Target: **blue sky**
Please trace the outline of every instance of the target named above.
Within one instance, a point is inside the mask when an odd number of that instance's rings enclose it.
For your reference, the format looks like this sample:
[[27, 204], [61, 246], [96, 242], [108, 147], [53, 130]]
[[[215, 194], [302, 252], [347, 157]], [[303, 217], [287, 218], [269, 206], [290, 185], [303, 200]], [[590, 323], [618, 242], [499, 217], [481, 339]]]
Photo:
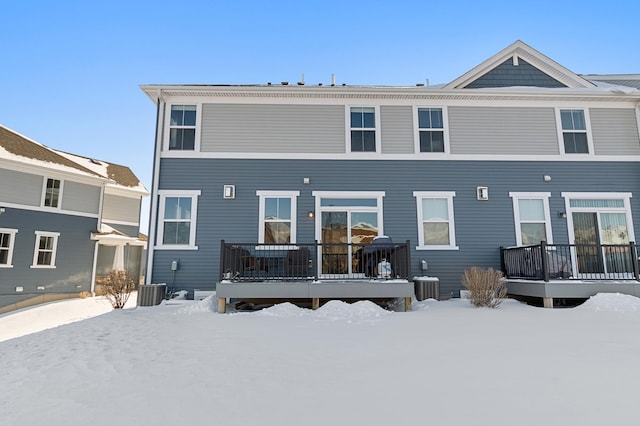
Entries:
[[[369, 85], [413, 85], [429, 79], [430, 84], [448, 83], [518, 39], [577, 73], [640, 73], [640, 33], [636, 19], [640, 14], [640, 1], [615, 1], [595, 7], [584, 1], [547, 1], [443, 2], [398, 0], [394, 1], [223, 1], [48, 1], [24, 0], [0, 4], [0, 50], [0, 123], [53, 148], [129, 166], [151, 190], [155, 107], [139, 88], [139, 84], [253, 84], [299, 80], [304, 72], [306, 84], [329, 83], [333, 73], [338, 84]], [[148, 223], [145, 212], [143, 227]]]

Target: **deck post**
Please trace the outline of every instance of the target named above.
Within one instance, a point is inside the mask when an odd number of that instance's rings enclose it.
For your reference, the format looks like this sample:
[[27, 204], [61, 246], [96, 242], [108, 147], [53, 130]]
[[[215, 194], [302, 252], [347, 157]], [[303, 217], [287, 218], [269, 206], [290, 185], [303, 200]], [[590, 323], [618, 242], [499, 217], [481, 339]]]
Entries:
[[320, 266], [321, 268], [320, 260], [320, 256], [318, 248], [318, 240], [314, 240], [314, 255], [311, 257], [316, 259], [316, 261], [314, 267], [314, 281], [318, 281], [318, 273]]
[[319, 302], [319, 298], [312, 298], [312, 310], [316, 310], [318, 309], [320, 304]]
[[412, 298], [410, 297], [406, 297], [404, 298], [405, 306], [405, 312], [408, 312], [412, 310]]
[[406, 266], [407, 276], [405, 277], [407, 280], [412, 276], [411, 271], [411, 255], [410, 244], [410, 240], [406, 240]]
[[224, 267], [226, 263], [225, 254], [226, 253], [225, 246], [225, 241], [223, 238], [221, 241], [219, 259], [220, 259], [219, 264], [219, 279], [223, 277], [224, 277]]
[[546, 241], [540, 241], [540, 247], [541, 263], [543, 275], [543, 279], [545, 282], [549, 282], [549, 271], [547, 255], [547, 245]]
[[543, 297], [543, 304], [544, 308], [553, 308], [553, 298], [551, 297]]
[[218, 298], [218, 313], [225, 313], [226, 311], [226, 298], [222, 297], [220, 298]]
[[633, 268], [634, 280], [639, 281], [640, 279], [640, 274], [638, 262], [637, 245], [636, 247], [635, 242], [631, 242], [629, 243], [630, 247], [630, 250], [631, 260]]

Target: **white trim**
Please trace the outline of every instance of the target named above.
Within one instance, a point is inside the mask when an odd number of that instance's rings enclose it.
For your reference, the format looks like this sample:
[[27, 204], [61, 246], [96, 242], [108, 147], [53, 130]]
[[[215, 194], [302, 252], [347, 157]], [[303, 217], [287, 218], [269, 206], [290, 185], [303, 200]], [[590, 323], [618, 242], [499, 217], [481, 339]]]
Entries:
[[[346, 144], [345, 149], [345, 153], [349, 156], [355, 156], [363, 158], [369, 158], [376, 157], [382, 153], [381, 127], [380, 106], [379, 104], [347, 104], [345, 107], [345, 140]], [[351, 108], [374, 108], [374, 115], [375, 126], [374, 131], [375, 147], [375, 151], [363, 152], [351, 150], [351, 130], [371, 130], [371, 128], [351, 128]]]
[[[165, 107], [169, 113], [164, 115], [164, 122], [162, 150], [164, 152], [199, 152], [201, 144], [200, 139], [201, 139], [202, 107], [202, 101], [195, 102], [192, 100], [172, 100], [174, 101], [165, 103]], [[190, 106], [195, 106], [196, 110], [196, 121], [195, 126], [172, 126], [176, 128], [187, 129], [195, 129], [194, 140], [194, 150], [171, 150], [169, 149], [171, 125], [171, 110], [172, 106], [179, 106], [177, 105]]]
[[76, 216], [91, 218], [98, 218], [100, 215], [93, 213], [79, 212], [59, 209], [53, 208], [44, 208], [40, 206], [33, 206], [2, 202], [2, 207], [8, 207], [18, 209], [33, 211], [43, 212], [53, 214], [58, 214]]
[[265, 214], [265, 198], [288, 198], [291, 200], [290, 223], [290, 239], [289, 243], [295, 244], [297, 240], [297, 198], [301, 193], [298, 191], [283, 191], [261, 190], [257, 190], [255, 195], [259, 197], [259, 207], [258, 242], [263, 245], [264, 241], [264, 228], [265, 222], [264, 218]]
[[[460, 248], [456, 245], [455, 230], [455, 224], [453, 199], [457, 194], [453, 191], [414, 191], [412, 195], [416, 198], [418, 233], [418, 245], [415, 250], [457, 250]], [[449, 235], [449, 245], [425, 245], [424, 240], [424, 235], [422, 201], [424, 199], [447, 199]]]
[[[559, 150], [561, 156], [588, 156], [593, 157], [595, 153], [592, 134], [589, 108], [579, 107], [555, 107], [556, 124], [556, 128], [558, 136]], [[585, 129], [588, 146], [588, 153], [565, 153], [564, 136], [563, 138], [564, 131], [562, 128], [561, 111], [567, 111], [569, 110], [579, 110], [583, 111], [585, 123]], [[580, 133], [578, 132], [570, 132], [573, 133]]]
[[[158, 190], [158, 194], [160, 198], [159, 203], [157, 230], [157, 242], [154, 249], [163, 250], [197, 250], [198, 246], [195, 244], [196, 240], [197, 215], [198, 205], [198, 198], [201, 194], [201, 190]], [[191, 198], [191, 216], [189, 219], [190, 227], [189, 244], [185, 245], [164, 244], [163, 239], [164, 236], [162, 230], [164, 223], [165, 201], [167, 197]]]
[[[437, 158], [439, 159], [445, 155], [450, 154], [449, 130], [448, 109], [446, 105], [428, 105], [414, 105], [412, 109], [413, 114], [414, 134], [414, 151], [416, 155], [427, 157], [430, 159]], [[425, 108], [436, 109], [441, 109], [442, 113], [443, 126], [444, 152], [441, 153], [437, 152], [420, 152], [420, 136], [419, 117], [418, 113], [420, 109], [427, 109]], [[423, 130], [427, 131], [430, 129], [425, 129]]]
[[18, 229], [6, 228], [0, 228], [0, 234], [9, 234], [10, 236], [9, 244], [7, 248], [8, 254], [7, 263], [3, 264], [0, 264], [0, 268], [12, 268], [13, 266], [12, 262], [15, 243], [15, 236], [18, 232]]
[[[43, 184], [42, 188], [41, 197], [40, 207], [46, 210], [61, 210], [62, 208], [63, 199], [64, 179], [59, 179], [55, 177], [45, 176], [43, 178]], [[58, 197], [56, 206], [46, 206], [45, 203], [46, 199], [47, 189], [48, 180], [57, 181], [59, 182]]]
[[518, 201], [522, 199], [533, 200], [542, 200], [545, 218], [544, 219], [547, 243], [553, 244], [550, 210], [549, 204], [550, 192], [510, 192], [509, 195], [512, 199], [513, 207], [516, 242], [517, 246], [523, 246], [522, 238], [519, 205]]
[[[58, 245], [58, 241], [60, 234], [59, 232], [35, 231], [35, 242], [33, 260], [31, 268], [44, 269], [51, 269], [56, 268], [56, 258]], [[38, 255], [40, 251], [39, 247], [40, 239], [43, 237], [49, 237], [53, 238], [53, 247], [51, 251], [51, 263], [47, 265], [37, 265]]]
[[139, 227], [139, 222], [135, 222], [123, 221], [112, 220], [106, 219], [107, 220], [102, 220], [102, 223], [109, 224], [121, 225], [130, 226]]
[[145, 283], [153, 283], [153, 278], [154, 252], [157, 233], [159, 194], [157, 196], [160, 168], [160, 160], [162, 152], [164, 136], [164, 121], [166, 105], [162, 97], [162, 89], [157, 88], [157, 111], [154, 147], [154, 154], [152, 176], [152, 185], [149, 210], [148, 240], [147, 261], [145, 279]]

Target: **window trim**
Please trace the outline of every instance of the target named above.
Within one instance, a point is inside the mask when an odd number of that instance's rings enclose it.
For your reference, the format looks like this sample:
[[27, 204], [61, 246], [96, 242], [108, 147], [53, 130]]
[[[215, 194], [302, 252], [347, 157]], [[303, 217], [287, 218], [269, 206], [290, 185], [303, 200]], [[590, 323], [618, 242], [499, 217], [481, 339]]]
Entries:
[[[433, 157], [436, 156], [442, 156], [450, 153], [449, 129], [448, 122], [448, 109], [446, 105], [416, 105], [412, 107], [413, 111], [414, 135], [414, 151], [417, 155]], [[420, 149], [420, 134], [421, 128], [419, 126], [419, 109], [441, 109], [442, 113], [444, 150], [443, 152], [422, 152]], [[428, 129], [422, 129], [424, 131], [428, 131]]]
[[[60, 234], [59, 232], [40, 231], [35, 231], [35, 242], [33, 259], [32, 264], [29, 268], [42, 269], [56, 269], [56, 261], [58, 245], [58, 242]], [[41, 265], [37, 264], [38, 256], [40, 251], [39, 247], [40, 239], [43, 237], [53, 237], [53, 247], [51, 253], [51, 260], [50, 264], [45, 265]]]
[[[58, 178], [47, 176], [43, 176], [43, 183], [40, 206], [45, 209], [58, 210], [62, 210], [62, 205], [64, 186], [64, 180]], [[58, 181], [59, 183], [58, 202], [56, 206], [46, 206], [45, 204], [47, 192], [47, 185], [49, 180]]]
[[512, 199], [513, 210], [516, 241], [516, 246], [523, 246], [521, 228], [522, 222], [520, 218], [519, 205], [518, 201], [522, 199], [527, 199], [529, 200], [538, 199], [543, 201], [543, 206], [545, 217], [545, 230], [548, 244], [553, 244], [553, 239], [551, 221], [549, 201], [551, 194], [550, 192], [510, 192], [509, 195]]
[[4, 228], [0, 228], [0, 234], [10, 234], [10, 239], [8, 247], [3, 249], [7, 249], [8, 251], [7, 263], [0, 263], [0, 268], [13, 268], [13, 263], [12, 263], [15, 244], [15, 236], [18, 232], [18, 229]]
[[[594, 156], [594, 147], [590, 119], [589, 108], [579, 107], [556, 107], [555, 110], [557, 134], [559, 146], [559, 151], [561, 155], [568, 155], [572, 156], [576, 155], [581, 156]], [[564, 135], [564, 131], [562, 128], [561, 112], [568, 110], [579, 110], [583, 111], [585, 123], [585, 129], [587, 141], [588, 153], [565, 153]], [[577, 133], [576, 131], [571, 133]]]
[[[166, 104], [164, 134], [163, 151], [167, 153], [181, 155], [180, 153], [200, 152], [201, 141], [202, 103], [185, 100], [186, 101], [176, 101]], [[172, 128], [195, 128], [194, 142], [194, 146], [193, 150], [170, 150], [170, 136]], [[196, 121], [195, 126], [171, 126], [171, 110], [173, 106], [196, 106]]]
[[265, 232], [264, 228], [265, 224], [265, 200], [268, 198], [288, 198], [291, 200], [290, 225], [290, 240], [289, 244], [295, 244], [297, 240], [297, 198], [301, 193], [298, 191], [283, 191], [261, 190], [257, 190], [255, 195], [259, 197], [259, 216], [258, 239], [258, 243], [264, 244], [264, 240]]
[[[455, 230], [455, 219], [453, 199], [456, 195], [455, 191], [414, 191], [412, 195], [416, 198], [418, 233], [418, 245], [415, 250], [460, 250], [456, 243]], [[443, 198], [447, 199], [447, 203], [449, 216], [449, 245], [426, 245], [424, 242], [424, 237], [422, 201], [424, 199], [441, 199]]]
[[[201, 194], [201, 190], [158, 190], [159, 200], [158, 218], [156, 232], [157, 237], [154, 249], [165, 250], [199, 250], [196, 244], [198, 199]], [[189, 244], [185, 245], [173, 244], [163, 244], [164, 232], [164, 218], [166, 198], [175, 198], [191, 198], [192, 203], [191, 208], [190, 229]]]
[[[351, 104], [349, 105], [345, 105], [345, 142], [346, 140], [345, 152], [350, 155], [361, 156], [372, 156], [382, 154], [381, 143], [381, 126], [380, 107], [379, 105], [365, 104]], [[351, 108], [374, 108], [375, 118], [374, 116], [375, 127], [374, 129], [375, 151], [369, 151], [365, 152], [359, 151], [351, 151], [351, 130], [371, 130], [371, 128], [351, 128]]]

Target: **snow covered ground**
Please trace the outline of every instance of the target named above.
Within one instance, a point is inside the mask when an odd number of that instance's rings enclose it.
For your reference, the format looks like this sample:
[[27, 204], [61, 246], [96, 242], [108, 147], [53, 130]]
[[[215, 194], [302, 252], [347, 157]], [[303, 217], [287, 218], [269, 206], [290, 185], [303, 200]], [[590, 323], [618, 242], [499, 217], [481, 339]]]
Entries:
[[386, 425], [610, 425], [637, 424], [640, 377], [640, 298], [615, 294], [599, 294], [577, 308], [551, 310], [532, 307], [508, 299], [496, 310], [475, 308], [464, 300], [414, 302], [413, 313], [388, 312], [367, 301], [349, 305], [335, 300], [312, 312], [286, 303], [254, 313], [216, 314], [212, 297], [201, 301], [172, 300], [159, 306], [112, 311], [106, 300], [98, 298], [63, 301], [0, 316], [0, 425]]

